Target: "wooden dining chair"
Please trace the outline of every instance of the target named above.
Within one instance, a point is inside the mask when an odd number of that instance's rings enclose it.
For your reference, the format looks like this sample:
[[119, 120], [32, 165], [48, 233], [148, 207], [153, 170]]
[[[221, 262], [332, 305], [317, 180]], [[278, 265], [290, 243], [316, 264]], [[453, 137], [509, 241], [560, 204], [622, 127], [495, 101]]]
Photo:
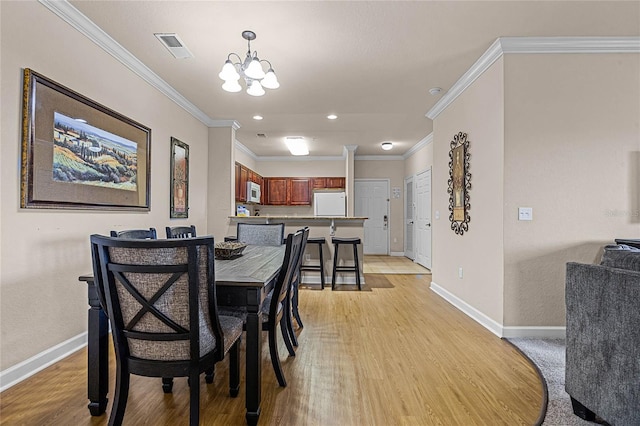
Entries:
[[[262, 330], [268, 333], [270, 357], [276, 377], [280, 386], [286, 387], [286, 381], [279, 358], [277, 344], [277, 330], [279, 326], [282, 336], [290, 356], [295, 356], [295, 351], [291, 342], [288, 326], [286, 322], [286, 304], [290, 302], [288, 298], [294, 270], [300, 251], [303, 235], [303, 231], [299, 231], [294, 234], [289, 234], [286, 239], [286, 246], [282, 266], [276, 279], [273, 290], [268, 294], [263, 303], [261, 312], [262, 318]], [[246, 329], [246, 320], [247, 314], [246, 307], [220, 307], [221, 314], [235, 316], [243, 320]]]
[[196, 228], [193, 224], [189, 226], [184, 226], [166, 227], [166, 238], [191, 238], [196, 237]]
[[238, 396], [240, 379], [239, 360], [239, 344], [242, 333], [242, 321], [237, 318], [220, 315], [217, 308], [214, 269], [214, 241], [212, 237], [204, 237], [185, 239], [145, 240], [112, 238], [98, 235], [91, 235], [92, 255], [99, 257], [94, 263], [94, 276], [100, 276], [104, 286], [107, 311], [110, 319], [117, 363], [115, 396], [108, 425], [122, 425], [129, 392], [131, 374], [152, 377], [188, 377], [190, 385], [190, 426], [199, 425], [200, 374], [222, 360], [229, 353], [229, 376], [230, 396]]
[[110, 236], [119, 238], [136, 239], [150, 239], [154, 240], [157, 239], [157, 233], [155, 228], [150, 228], [148, 229], [136, 229], [117, 231], [113, 230], [110, 232]]
[[309, 228], [307, 226], [301, 230], [303, 234], [301, 244], [300, 251], [293, 273], [292, 282], [289, 291], [289, 296], [290, 302], [285, 305], [287, 309], [286, 315], [287, 317], [287, 325], [293, 346], [298, 346], [298, 340], [293, 325], [293, 321], [292, 317], [294, 317], [299, 327], [303, 328], [304, 326], [301, 320], [298, 307], [298, 289], [302, 275], [301, 270], [302, 263], [305, 250], [309, 233]]
[[236, 237], [236, 241], [248, 244], [257, 245], [278, 246], [283, 244], [284, 240], [284, 231], [285, 227], [284, 223], [274, 224], [266, 224], [244, 223], [237, 223]]

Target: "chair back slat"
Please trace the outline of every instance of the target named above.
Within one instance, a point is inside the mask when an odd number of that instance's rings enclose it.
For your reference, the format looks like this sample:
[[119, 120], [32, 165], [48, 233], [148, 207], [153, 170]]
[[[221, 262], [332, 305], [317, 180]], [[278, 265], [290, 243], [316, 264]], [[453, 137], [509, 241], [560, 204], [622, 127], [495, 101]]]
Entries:
[[276, 224], [265, 224], [243, 223], [238, 223], [237, 226], [236, 237], [238, 242], [255, 245], [272, 246], [279, 246], [283, 244], [284, 238], [284, 223]]
[[184, 226], [166, 227], [166, 238], [170, 239], [171, 238], [192, 238], [196, 237], [196, 228], [193, 224], [189, 226]]
[[157, 233], [155, 228], [150, 228], [148, 229], [136, 229], [117, 231], [114, 230], [110, 231], [110, 236], [113, 237], [131, 239], [151, 239], [153, 240], [157, 239]]

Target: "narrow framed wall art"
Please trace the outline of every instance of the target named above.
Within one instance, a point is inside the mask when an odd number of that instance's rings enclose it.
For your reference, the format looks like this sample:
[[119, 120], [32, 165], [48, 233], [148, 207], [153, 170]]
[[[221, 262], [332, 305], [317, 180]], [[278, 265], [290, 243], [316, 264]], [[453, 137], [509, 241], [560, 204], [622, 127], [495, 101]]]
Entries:
[[171, 162], [170, 166], [171, 174], [170, 197], [170, 218], [188, 218], [189, 200], [189, 145], [173, 137], [171, 139]]

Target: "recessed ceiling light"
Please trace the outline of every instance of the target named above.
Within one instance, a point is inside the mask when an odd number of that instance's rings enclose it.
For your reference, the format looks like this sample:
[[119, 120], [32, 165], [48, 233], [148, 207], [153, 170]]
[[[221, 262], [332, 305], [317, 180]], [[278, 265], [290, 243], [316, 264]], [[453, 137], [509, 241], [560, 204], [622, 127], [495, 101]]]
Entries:
[[440, 93], [442, 89], [438, 87], [434, 87], [428, 90], [431, 95], [436, 95]]
[[381, 144], [382, 149], [387, 151], [392, 149], [393, 147], [393, 143], [389, 141], [386, 141]]
[[286, 137], [285, 141], [288, 148], [292, 155], [297, 156], [301, 156], [309, 154], [308, 148], [306, 142], [303, 137]]
[[254, 115], [253, 118], [255, 120], [262, 120], [263, 118], [263, 116], [259, 115]]
[[333, 114], [331, 114], [326, 117], [330, 120], [334, 120], [337, 119], [337, 115]]

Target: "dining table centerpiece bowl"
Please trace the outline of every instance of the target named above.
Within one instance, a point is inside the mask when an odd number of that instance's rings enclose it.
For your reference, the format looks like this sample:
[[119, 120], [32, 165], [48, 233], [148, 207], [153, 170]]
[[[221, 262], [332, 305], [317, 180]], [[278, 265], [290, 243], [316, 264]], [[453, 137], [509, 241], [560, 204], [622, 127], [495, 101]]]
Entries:
[[215, 244], [215, 257], [219, 259], [228, 259], [236, 257], [241, 255], [243, 250], [247, 247], [247, 243], [235, 242], [230, 242], [219, 242]]

